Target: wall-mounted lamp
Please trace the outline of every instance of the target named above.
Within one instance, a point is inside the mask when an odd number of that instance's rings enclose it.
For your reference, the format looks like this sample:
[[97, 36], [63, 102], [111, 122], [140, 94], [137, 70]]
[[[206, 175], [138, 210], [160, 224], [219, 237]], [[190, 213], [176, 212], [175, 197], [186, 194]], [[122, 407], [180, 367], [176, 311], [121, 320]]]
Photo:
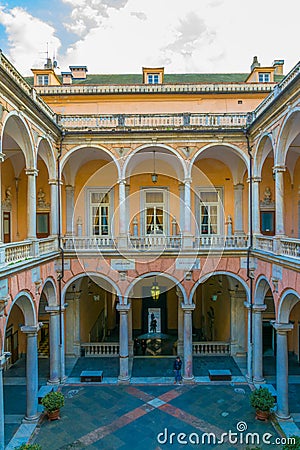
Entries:
[[221, 291], [217, 291], [217, 292], [211, 295], [211, 300], [215, 302], [216, 300], [217, 302], [218, 296], [219, 295], [223, 293]]

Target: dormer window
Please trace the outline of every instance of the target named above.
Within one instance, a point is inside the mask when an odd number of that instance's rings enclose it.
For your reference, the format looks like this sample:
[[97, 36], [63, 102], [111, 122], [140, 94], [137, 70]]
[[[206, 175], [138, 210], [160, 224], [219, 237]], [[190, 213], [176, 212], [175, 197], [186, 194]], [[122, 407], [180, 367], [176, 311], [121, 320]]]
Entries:
[[37, 78], [37, 84], [41, 86], [47, 86], [49, 83], [49, 75], [38, 75]]
[[159, 84], [159, 74], [148, 74], [148, 84]]
[[259, 80], [259, 82], [263, 83], [264, 82], [270, 82], [270, 73], [268, 72], [259, 72], [258, 76]]

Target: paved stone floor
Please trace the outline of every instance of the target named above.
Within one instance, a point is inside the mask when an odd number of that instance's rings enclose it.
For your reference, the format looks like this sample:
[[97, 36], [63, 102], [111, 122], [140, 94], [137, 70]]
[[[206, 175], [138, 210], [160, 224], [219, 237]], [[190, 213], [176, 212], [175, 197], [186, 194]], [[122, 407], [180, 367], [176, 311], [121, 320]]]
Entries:
[[[242, 430], [247, 427], [247, 433], [258, 433], [261, 439], [264, 433], [270, 433], [272, 442], [279, 436], [272, 424], [255, 420], [254, 412], [249, 405], [250, 388], [245, 384], [234, 385], [227, 382], [222, 384], [198, 385], [140, 385], [110, 386], [106, 385], [96, 386], [82, 385], [65, 386], [62, 390], [66, 398], [64, 407], [61, 412], [61, 420], [53, 422], [43, 420], [32, 441], [40, 444], [43, 450], [87, 449], [126, 450], [138, 449], [143, 450], [193, 448], [198, 446], [191, 443], [185, 445], [177, 442], [178, 433], [185, 433], [186, 437], [182, 436], [181, 439], [185, 440], [190, 438], [196, 443], [197, 436], [201, 442], [203, 435], [204, 443], [200, 448], [246, 449], [247, 445], [241, 442], [241, 436], [247, 435]], [[217, 440], [221, 438], [222, 433], [237, 432], [237, 426], [241, 430], [238, 435], [240, 444], [234, 444], [227, 441], [222, 444], [217, 444]], [[203, 433], [212, 433], [210, 443]], [[259, 445], [262, 449], [271, 447]], [[157, 440], [160, 433], [160, 441]]]

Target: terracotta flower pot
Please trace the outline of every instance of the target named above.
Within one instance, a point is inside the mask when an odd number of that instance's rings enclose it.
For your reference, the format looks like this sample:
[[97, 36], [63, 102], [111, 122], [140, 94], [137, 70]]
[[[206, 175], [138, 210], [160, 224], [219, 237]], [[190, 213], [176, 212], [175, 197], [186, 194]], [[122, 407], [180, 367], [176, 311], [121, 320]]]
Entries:
[[270, 411], [266, 411], [256, 410], [256, 419], [263, 421], [268, 421], [268, 420], [270, 416]]
[[47, 410], [48, 419], [51, 420], [51, 421], [60, 419], [59, 414], [60, 414], [60, 410], [58, 408], [57, 410], [49, 412]]

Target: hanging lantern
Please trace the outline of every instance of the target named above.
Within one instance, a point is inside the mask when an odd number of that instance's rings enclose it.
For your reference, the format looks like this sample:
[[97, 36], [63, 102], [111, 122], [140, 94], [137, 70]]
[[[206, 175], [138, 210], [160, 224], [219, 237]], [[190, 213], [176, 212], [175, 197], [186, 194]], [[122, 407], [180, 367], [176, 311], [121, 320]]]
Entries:
[[151, 295], [154, 301], [157, 301], [159, 298], [160, 293], [160, 289], [156, 281], [156, 277], [155, 276], [155, 281], [154, 281], [152, 286], [151, 289]]

